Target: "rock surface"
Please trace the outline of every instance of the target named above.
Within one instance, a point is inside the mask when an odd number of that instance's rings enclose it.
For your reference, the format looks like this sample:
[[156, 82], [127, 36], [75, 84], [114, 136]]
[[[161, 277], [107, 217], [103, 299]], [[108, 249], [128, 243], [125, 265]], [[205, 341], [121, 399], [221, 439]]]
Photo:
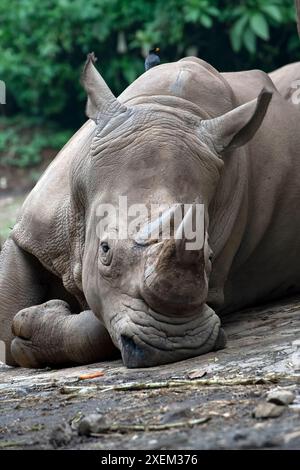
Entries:
[[[53, 449], [53, 444], [62, 449], [224, 449], [267, 448], [300, 449], [300, 375], [295, 372], [291, 358], [294, 351], [292, 343], [300, 337], [300, 297], [231, 315], [224, 320], [224, 326], [229, 338], [226, 349], [174, 364], [146, 369], [125, 369], [120, 360], [58, 370], [30, 370], [0, 366], [0, 449]], [[288, 406], [280, 406], [266, 401], [267, 394], [276, 387], [291, 392], [296, 396], [293, 403]], [[284, 409], [283, 413], [275, 419], [255, 419], [252, 413], [262, 401], [266, 405]], [[98, 427], [98, 432], [93, 436], [90, 414], [95, 415], [101, 420], [104, 415], [108, 427]], [[102, 370], [105, 375], [89, 379], [79, 379]], [[85, 418], [88, 430], [80, 436], [79, 427]]]
[[88, 436], [94, 433], [99, 433], [104, 432], [107, 430], [108, 426], [104, 416], [101, 414], [92, 414], [83, 418], [80, 422], [78, 428], [78, 434], [84, 436]]
[[288, 405], [294, 402], [295, 396], [294, 392], [288, 390], [280, 389], [274, 389], [269, 392], [267, 396], [267, 401], [273, 403], [277, 405]]
[[62, 447], [68, 445], [72, 439], [73, 434], [71, 426], [66, 422], [63, 422], [57, 426], [51, 431], [49, 441], [51, 445], [55, 448]]
[[260, 402], [255, 409], [254, 413], [254, 417], [258, 419], [262, 419], [273, 418], [279, 417], [283, 412], [285, 410], [284, 406], [280, 406], [273, 403], [264, 402]]

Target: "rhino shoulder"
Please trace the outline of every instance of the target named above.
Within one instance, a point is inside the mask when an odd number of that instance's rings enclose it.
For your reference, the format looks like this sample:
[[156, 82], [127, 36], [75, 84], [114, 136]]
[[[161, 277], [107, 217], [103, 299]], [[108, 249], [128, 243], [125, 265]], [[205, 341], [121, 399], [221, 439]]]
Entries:
[[[71, 197], [70, 171], [72, 163], [78, 152], [87, 151], [88, 143], [91, 139], [94, 132], [95, 124], [91, 121], [87, 121], [64, 147], [49, 166], [23, 204], [17, 222], [12, 231], [12, 237], [21, 248], [35, 256], [45, 268], [63, 280], [66, 288], [71, 291], [75, 289], [74, 272], [79, 269], [76, 265], [77, 254], [75, 252], [77, 244], [76, 215], [72, 209]], [[86, 157], [82, 153], [82, 158]]]

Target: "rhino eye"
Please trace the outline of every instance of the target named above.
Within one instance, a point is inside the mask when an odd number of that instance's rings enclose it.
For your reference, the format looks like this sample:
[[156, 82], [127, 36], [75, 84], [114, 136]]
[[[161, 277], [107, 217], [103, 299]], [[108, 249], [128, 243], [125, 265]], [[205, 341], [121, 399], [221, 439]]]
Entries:
[[102, 241], [100, 245], [100, 257], [102, 264], [107, 265], [108, 265], [111, 263], [112, 255], [112, 250], [109, 244], [105, 241]]
[[107, 242], [102, 242], [101, 244], [101, 248], [103, 252], [103, 253], [107, 254], [110, 249], [110, 248]]

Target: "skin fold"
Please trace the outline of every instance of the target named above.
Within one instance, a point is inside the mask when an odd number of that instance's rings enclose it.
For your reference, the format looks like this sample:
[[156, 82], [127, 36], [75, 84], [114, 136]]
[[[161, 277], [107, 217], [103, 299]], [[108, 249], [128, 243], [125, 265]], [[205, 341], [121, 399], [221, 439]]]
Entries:
[[[275, 79], [260, 71], [221, 74], [206, 62], [196, 58], [187, 58], [177, 62], [158, 66], [143, 74], [116, 99], [94, 66], [94, 57], [90, 55], [83, 71], [82, 82], [88, 96], [87, 113], [89, 119], [60, 152], [25, 201], [18, 220], [0, 255], [0, 337], [7, 345], [7, 364], [34, 367], [88, 363], [115, 357], [119, 350], [127, 367], [147, 367], [181, 360], [224, 347], [227, 339], [221, 325], [221, 317], [228, 312], [298, 291], [300, 283], [298, 256], [300, 252], [300, 223], [297, 216], [300, 195], [297, 175], [300, 163], [296, 153], [300, 143], [298, 107], [287, 100]], [[115, 239], [117, 229], [112, 219], [105, 230], [98, 230], [98, 209], [100, 204], [110, 204], [117, 209], [119, 195], [127, 197], [128, 204], [154, 204], [179, 205], [201, 201], [205, 208], [202, 224], [203, 244], [196, 252], [186, 253], [184, 244], [175, 242], [174, 236], [167, 240], [140, 240], [132, 234], [126, 239]], [[148, 227], [149, 221], [145, 216], [140, 222], [141, 231]]]

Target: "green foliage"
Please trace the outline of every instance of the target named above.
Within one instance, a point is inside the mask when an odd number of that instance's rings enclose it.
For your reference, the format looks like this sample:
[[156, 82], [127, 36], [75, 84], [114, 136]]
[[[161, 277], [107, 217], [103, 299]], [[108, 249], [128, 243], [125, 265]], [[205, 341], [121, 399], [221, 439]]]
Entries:
[[[176, 60], [186, 55], [194, 54], [206, 60], [222, 71], [243, 69], [256, 67], [268, 71], [291, 61], [299, 59], [300, 42], [297, 36], [294, 4], [292, 0], [55, 0], [0, 0], [0, 41], [2, 50], [0, 56], [0, 78], [6, 82], [7, 96], [6, 115], [18, 113], [35, 118], [38, 122], [55, 121], [61, 128], [78, 127], [84, 120], [84, 93], [79, 83], [80, 73], [87, 53], [94, 50], [99, 59], [99, 66], [103, 75], [115, 93], [119, 93], [144, 71], [144, 57], [151, 45], [160, 45], [162, 62]], [[8, 128], [0, 139], [0, 146], [7, 148], [8, 143], [12, 148], [5, 160], [22, 166], [38, 160], [38, 149], [45, 145], [45, 136], [38, 134], [33, 137], [31, 143], [20, 152], [16, 138]]]
[[9, 165], [20, 168], [29, 167], [40, 163], [42, 159], [42, 152], [47, 149], [54, 150], [59, 150], [67, 141], [71, 137], [72, 131], [66, 130], [59, 130], [54, 126], [50, 124], [41, 126], [35, 119], [30, 119], [19, 116], [15, 118], [5, 119], [0, 119], [0, 164], [5, 165]]
[[275, 28], [287, 23], [292, 19], [295, 23], [294, 7], [293, 3], [280, 0], [273, 0], [269, 1], [261, 0], [249, 0], [234, 7], [228, 14], [228, 19], [234, 20], [233, 24], [230, 29], [230, 37], [233, 50], [236, 52], [240, 51], [243, 46], [252, 54], [256, 53], [257, 45], [257, 37], [265, 41], [270, 40], [270, 28], [273, 27]]

